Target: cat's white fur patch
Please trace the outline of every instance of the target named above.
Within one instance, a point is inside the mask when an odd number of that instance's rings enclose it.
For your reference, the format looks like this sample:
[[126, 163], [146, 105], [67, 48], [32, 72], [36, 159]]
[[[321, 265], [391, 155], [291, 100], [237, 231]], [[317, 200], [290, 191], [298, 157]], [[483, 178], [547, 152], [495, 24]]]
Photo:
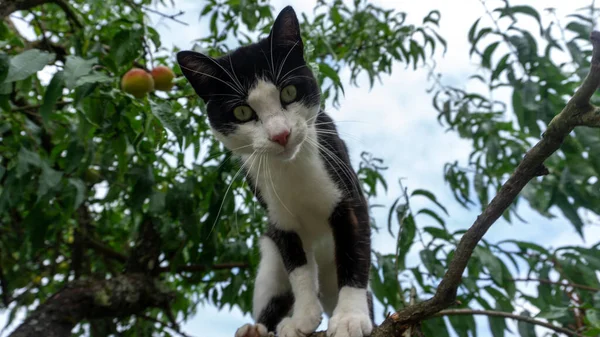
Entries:
[[316, 263], [312, 254], [307, 254], [307, 264], [297, 268], [289, 274], [289, 278], [295, 299], [292, 316], [285, 318], [278, 324], [277, 328], [278, 336], [283, 337], [293, 337], [302, 336], [314, 332], [322, 320], [322, 315], [323, 311], [318, 298], [317, 268]]
[[274, 337], [274, 333], [269, 333], [266, 327], [262, 324], [259, 323], [255, 325], [251, 324], [246, 324], [236, 330], [235, 337]]
[[341, 287], [339, 294], [339, 301], [329, 322], [327, 333], [328, 336], [343, 337], [361, 337], [370, 335], [373, 328], [369, 314], [369, 310], [367, 298], [367, 290], [362, 288], [346, 287]]
[[256, 286], [253, 295], [253, 318], [257, 321], [262, 311], [268, 304], [272, 297], [284, 294], [291, 289], [291, 286], [279, 251], [275, 243], [269, 237], [262, 237], [260, 241], [261, 258], [258, 269], [257, 276], [255, 282]]
[[[283, 159], [293, 159], [307, 136], [308, 125], [312, 125], [319, 110], [319, 105], [308, 107], [299, 102], [292, 103], [283, 108], [280, 99], [280, 91], [273, 83], [263, 80], [259, 80], [249, 91], [247, 101], [248, 105], [254, 110], [258, 117], [259, 121], [251, 121], [237, 125], [235, 131], [226, 135], [213, 128], [212, 130], [217, 139], [233, 152], [238, 154], [249, 155], [255, 152], [263, 153]], [[290, 135], [286, 147], [270, 140], [272, 136], [279, 134], [284, 131], [289, 131]]]
[[[372, 330], [365, 289], [343, 287], [338, 293], [338, 287], [333, 237], [328, 220], [332, 212], [342, 198], [343, 193], [327, 171], [325, 163], [319, 153], [317, 135], [314, 122], [320, 106], [307, 107], [298, 102], [290, 104], [285, 109], [281, 106], [278, 88], [272, 83], [260, 80], [249, 92], [248, 103], [259, 116], [260, 121], [240, 124], [234, 132], [225, 136], [214, 130], [217, 137], [233, 152], [241, 156], [242, 162], [267, 205], [270, 221], [281, 230], [293, 230], [300, 236], [307, 256], [308, 264], [296, 269], [288, 276], [285, 270], [281, 256], [275, 244], [268, 238], [261, 239], [261, 260], [255, 285], [253, 313], [255, 320], [272, 296], [281, 294], [291, 287], [295, 300], [292, 316], [284, 318], [277, 327], [278, 335], [284, 337], [296, 337], [313, 332], [320, 323], [323, 309], [334, 321], [333, 331], [340, 331], [336, 337], [355, 336], [354, 332], [359, 331], [353, 324], [357, 322], [361, 332]], [[287, 129], [292, 130], [286, 148], [269, 140], [269, 136]], [[320, 301], [317, 297], [317, 291], [321, 292]]]

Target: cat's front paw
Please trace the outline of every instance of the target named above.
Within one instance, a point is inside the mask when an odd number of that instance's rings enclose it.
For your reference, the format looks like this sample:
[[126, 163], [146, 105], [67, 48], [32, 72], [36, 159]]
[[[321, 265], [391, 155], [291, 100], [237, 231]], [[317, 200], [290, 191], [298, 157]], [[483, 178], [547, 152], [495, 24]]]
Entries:
[[368, 314], [360, 311], [352, 311], [346, 312], [342, 311], [333, 315], [329, 321], [327, 332], [327, 337], [360, 337], [369, 336], [373, 329], [372, 322]]
[[236, 330], [235, 337], [274, 337], [274, 334], [272, 332], [268, 332], [267, 327], [259, 323], [255, 325], [251, 324], [246, 324]]
[[301, 337], [313, 333], [321, 323], [323, 310], [319, 302], [317, 300], [314, 304], [306, 305], [298, 305], [294, 310], [292, 317], [285, 318], [277, 325], [277, 333], [279, 337]]

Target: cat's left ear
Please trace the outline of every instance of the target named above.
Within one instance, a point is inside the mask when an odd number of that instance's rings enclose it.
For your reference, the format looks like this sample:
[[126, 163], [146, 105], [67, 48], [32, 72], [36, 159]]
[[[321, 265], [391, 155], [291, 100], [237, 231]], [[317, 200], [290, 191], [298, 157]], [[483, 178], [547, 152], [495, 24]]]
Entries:
[[303, 47], [301, 38], [299, 22], [298, 21], [297, 16], [294, 10], [291, 6], [286, 6], [279, 14], [276, 19], [271, 30], [270, 37], [275, 45], [279, 46], [296, 45], [301, 52]]
[[200, 97], [206, 102], [208, 102], [210, 95], [215, 87], [215, 83], [220, 75], [220, 71], [217, 64], [217, 61], [204, 54], [192, 51], [181, 51], [177, 53], [177, 61], [183, 74], [192, 86], [199, 97]]

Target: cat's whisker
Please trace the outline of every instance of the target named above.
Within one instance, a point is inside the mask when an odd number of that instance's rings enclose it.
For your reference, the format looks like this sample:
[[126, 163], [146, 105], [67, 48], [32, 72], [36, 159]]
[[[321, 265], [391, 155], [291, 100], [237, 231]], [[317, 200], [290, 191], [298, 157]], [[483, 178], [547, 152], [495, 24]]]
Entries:
[[334, 125], [338, 123], [357, 123], [368, 124], [372, 124], [370, 123], [365, 121], [355, 120], [335, 120], [337, 121], [321, 122], [313, 124], [315, 125]]
[[255, 155], [256, 151], [251, 154], [241, 166], [236, 173], [232, 179], [224, 195], [219, 209], [216, 216], [215, 221], [212, 226], [210, 232], [209, 230], [208, 236], [210, 236], [216, 225], [219, 220], [219, 217], [225, 202], [228, 193], [240, 172], [241, 172], [246, 163]]
[[[264, 50], [260, 49], [262, 50], [260, 50], [264, 57], [267, 62], [267, 63], [269, 66], [271, 68], [269, 59], [264, 51]], [[274, 76], [273, 72], [269, 69], [269, 73], [270, 73], [273, 78]]]
[[[344, 179], [340, 176], [337, 170], [333, 170], [338, 178], [338, 181], [339, 185], [347, 195], [351, 195], [350, 191], [347, 187], [346, 184], [343, 183]], [[307, 138], [308, 144], [309, 144], [314, 147], [317, 152], [321, 151], [320, 150], [320, 146], [315, 140], [311, 138]], [[332, 167], [336, 166], [332, 163], [333, 162], [327, 158], [331, 156], [327, 155], [322, 158]]]
[[284, 59], [281, 63], [279, 67], [278, 74], [277, 74], [275, 82], [278, 83], [279, 77], [280, 76], [286, 61], [288, 58], [293, 49], [297, 46], [300, 41], [299, 39], [290, 49]]
[[291, 81], [295, 79], [299, 79], [304, 78], [304, 79], [313, 80], [314, 78], [309, 76], [301, 75], [296, 75], [286, 78], [287, 79], [280, 81], [283, 83]]
[[[275, 188], [275, 185], [272, 178], [271, 171], [269, 165], [266, 165], [266, 169], [269, 176], [270, 184], [271, 182], [271, 187], [273, 191], [277, 198], [285, 209], [286, 209], [288, 213], [294, 217], [294, 215], [285, 204], [280, 197]], [[267, 161], [268, 159], [268, 153], [267, 155]]]
[[[259, 184], [260, 178], [261, 166], [263, 159], [262, 153], [259, 157], [259, 162], [256, 176], [256, 180], [254, 188], [254, 195], [257, 196], [257, 189]], [[254, 210], [254, 217], [256, 217], [256, 203], [255, 201]], [[263, 178], [264, 180], [264, 177]]]
[[353, 170], [342, 160], [334, 153], [330, 150], [324, 146], [315, 141], [316, 146], [326, 154], [337, 164], [348, 180], [352, 183], [357, 183], [353, 184], [355, 188], [358, 195], [360, 195], [360, 191], [359, 191], [357, 186], [360, 186], [360, 183]]
[[233, 86], [229, 83], [221, 79], [206, 73], [195, 70], [184, 66], [180, 64], [180, 67], [185, 69], [195, 74], [198, 74], [203, 75], [216, 80], [226, 85], [236, 92], [241, 96], [244, 96], [242, 92]]
[[238, 86], [239, 92], [243, 92], [244, 91], [242, 86], [234, 80], [234, 79], [230, 72], [224, 68], [221, 64], [212, 58], [210, 57], [204, 56], [208, 59], [213, 63], [216, 65], [226, 73], [230, 78], [233, 82], [234, 84]]
[[302, 65], [301, 65], [292, 69], [285, 74], [285, 75], [281, 77], [280, 81], [282, 82], [286, 79], [289, 74], [303, 67], [309, 67], [305, 64], [304, 64]]
[[231, 55], [230, 53], [229, 55], [229, 59], [230, 67], [234, 76], [236, 81], [237, 81], [237, 84], [242, 91], [244, 91], [244, 87], [239, 80], [239, 79], [236, 74], [234, 68], [232, 64]]
[[[246, 171], [246, 175], [245, 175], [242, 187], [245, 187], [247, 184], [248, 180], [248, 176], [250, 173], [253, 167], [257, 157], [261, 159], [261, 155], [257, 155], [259, 156], [255, 156], [251, 163], [249, 168], [245, 169]], [[237, 221], [237, 211], [236, 213], [236, 230], [238, 230], [238, 235], [239, 233], [239, 231]], [[254, 206], [256, 206], [255, 203]], [[243, 166], [242, 167], [243, 169]]]
[[318, 129], [317, 128], [316, 132], [319, 136], [319, 134], [328, 135], [343, 135], [348, 138], [353, 140], [362, 145], [366, 145], [358, 137], [348, 133], [340, 131], [334, 131]]

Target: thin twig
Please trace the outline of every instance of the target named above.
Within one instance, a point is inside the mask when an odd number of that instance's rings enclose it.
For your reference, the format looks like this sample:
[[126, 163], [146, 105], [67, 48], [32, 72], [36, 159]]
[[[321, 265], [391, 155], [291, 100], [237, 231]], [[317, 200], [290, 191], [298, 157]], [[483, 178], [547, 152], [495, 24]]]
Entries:
[[179, 11], [178, 13], [169, 15], [161, 12], [157, 10], [144, 6], [143, 5], [142, 9], [168, 19], [186, 26], [189, 24], [185, 22], [178, 19], [176, 18], [186, 13], [183, 11]]
[[485, 310], [463, 309], [451, 309], [441, 311], [433, 316], [447, 316], [466, 315], [470, 316], [477, 315], [482, 315], [494, 317], [500, 317], [513, 319], [525, 322], [531, 324], [540, 326], [571, 336], [583, 337], [584, 336], [572, 330], [554, 325], [550, 323], [538, 320], [531, 317], [524, 316], [505, 312]]
[[71, 25], [72, 29], [74, 24], [77, 28], [82, 29], [83, 25], [80, 20], [76, 13], [74, 11], [69, 5], [69, 4], [62, 0], [53, 0], [52, 2], [59, 6], [63, 11], [67, 17], [70, 25]]
[[[40, 108], [42, 104], [34, 104], [36, 105], [31, 105], [23, 106], [12, 108], [11, 112], [18, 112], [22, 111], [28, 113], [32, 110], [36, 110]], [[55, 104], [55, 105], [59, 107], [62, 107], [72, 103], [72, 101], [60, 101]]]
[[170, 325], [155, 318], [145, 315], [139, 315], [140, 318], [149, 321], [159, 324], [161, 327], [166, 328], [173, 331], [174, 332], [183, 337], [194, 337], [192, 336], [181, 331], [180, 331], [178, 327], [174, 327]]

